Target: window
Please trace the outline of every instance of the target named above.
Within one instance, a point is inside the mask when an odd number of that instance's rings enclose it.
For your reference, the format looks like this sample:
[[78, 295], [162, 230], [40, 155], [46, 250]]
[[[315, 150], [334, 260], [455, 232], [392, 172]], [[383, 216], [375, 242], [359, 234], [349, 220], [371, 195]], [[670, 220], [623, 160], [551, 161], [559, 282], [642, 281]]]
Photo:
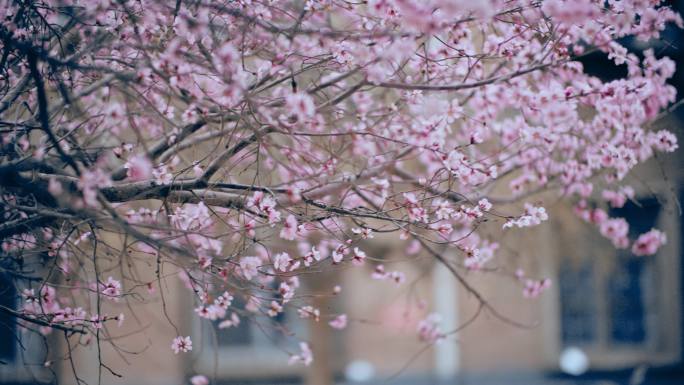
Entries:
[[[198, 372], [207, 373], [216, 373], [223, 383], [231, 384], [258, 383], [272, 384], [274, 379], [283, 380], [298, 380], [303, 372], [300, 365], [288, 365], [288, 352], [299, 352], [298, 341], [307, 339], [307, 321], [299, 318], [296, 313], [286, 307], [287, 311], [272, 318], [260, 315], [253, 319], [247, 317], [252, 315], [242, 311], [240, 326], [221, 329], [217, 328], [220, 321], [212, 322], [193, 317], [195, 338], [201, 338], [203, 348], [196, 351], [198, 358]], [[236, 295], [230, 309], [244, 309], [244, 302]], [[232, 310], [228, 310], [229, 317]]]
[[[19, 326], [15, 317], [7, 312], [0, 310], [0, 384], [33, 384], [37, 381], [44, 382], [50, 380], [50, 373], [42, 365], [45, 361], [45, 337], [33, 331], [28, 332]], [[15, 280], [7, 273], [0, 272], [0, 307], [4, 309], [17, 310], [19, 305], [19, 289]]]
[[[0, 342], [0, 365], [6, 365], [13, 364], [16, 360], [18, 352], [17, 341], [17, 327], [15, 318], [6, 312], [0, 311]], [[6, 309], [15, 309], [17, 294], [13, 283], [8, 274], [0, 273], [0, 307]]]
[[580, 344], [589, 344], [597, 338], [596, 328], [597, 324], [597, 307], [595, 294], [594, 270], [591, 264], [585, 261], [581, 266], [577, 267], [567, 263], [561, 268], [559, 282], [562, 295], [561, 308], [562, 332], [562, 341], [565, 345]]
[[[559, 271], [560, 317], [560, 341], [562, 346], [579, 346], [589, 354], [592, 363], [599, 367], [607, 368], [641, 362], [649, 362], [653, 364], [673, 362], [678, 359], [679, 313], [679, 286], [678, 256], [669, 249], [652, 257], [636, 257], [628, 250], [616, 250], [610, 247], [603, 247], [597, 243], [588, 248], [593, 253], [580, 261], [562, 260]], [[630, 240], [654, 227], [668, 226], [664, 221], [663, 209], [657, 199], [645, 199], [610, 212], [611, 216], [624, 217], [630, 225]], [[677, 242], [677, 231], [667, 231], [671, 242]]]
[[[617, 260], [613, 270], [608, 277], [607, 287], [608, 293], [610, 331], [609, 335], [611, 344], [634, 345], [646, 344], [648, 339], [656, 341], [659, 331], [655, 322], [648, 328], [649, 318], [656, 320], [658, 316], [658, 308], [657, 293], [660, 287], [655, 270], [657, 266], [653, 258], [636, 257], [628, 250], [620, 250], [617, 254]], [[621, 209], [613, 210], [612, 215], [624, 217], [630, 224], [629, 239], [635, 239], [641, 234], [650, 230], [655, 227], [662, 207], [655, 199], [640, 201], [641, 207], [631, 202]]]
[[[289, 329], [292, 323], [297, 323], [297, 318], [287, 313], [280, 313], [275, 317], [266, 319], [261, 316], [257, 324], [245, 319], [237, 327], [233, 327], [222, 329], [218, 329], [219, 320], [214, 323], [216, 334], [216, 341], [219, 348], [225, 347], [229, 348], [241, 346], [267, 346], [271, 344], [287, 343], [285, 336], [284, 329]], [[244, 302], [237, 296], [232, 303], [232, 308], [244, 309]]]

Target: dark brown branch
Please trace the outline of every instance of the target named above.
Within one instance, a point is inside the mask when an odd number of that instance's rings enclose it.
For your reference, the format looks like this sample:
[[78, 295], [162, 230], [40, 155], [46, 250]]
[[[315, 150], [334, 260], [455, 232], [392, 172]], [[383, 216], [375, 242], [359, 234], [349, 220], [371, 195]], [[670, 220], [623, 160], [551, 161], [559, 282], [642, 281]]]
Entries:
[[[379, 87], [407, 90], [440, 91], [455, 91], [476, 88], [499, 82], [504, 82], [526, 74], [564, 63], [566, 61], [561, 61], [559, 62], [551, 62], [534, 66], [521, 70], [504, 75], [496, 76], [473, 82], [457, 84], [432, 85], [430, 84], [409, 84], [403, 83], [383, 82], [374, 85]], [[366, 83], [370, 86], [375, 84], [370, 83]]]
[[67, 332], [71, 332], [81, 334], [86, 334], [86, 331], [82, 329], [78, 329], [66, 326], [56, 323], [52, 323], [38, 318], [34, 318], [29, 316], [25, 314], [14, 310], [0, 305], [0, 311], [9, 315], [37, 325], [54, 328], [63, 331]]
[[39, 120], [42, 130], [47, 134], [49, 139], [55, 147], [62, 160], [70, 166], [78, 176], [80, 174], [79, 167], [72, 158], [64, 151], [58, 138], [51, 130], [49, 120], [48, 103], [43, 80], [37, 65], [37, 56], [31, 50], [27, 51], [27, 56], [30, 72], [35, 83], [36, 89], [39, 113]]

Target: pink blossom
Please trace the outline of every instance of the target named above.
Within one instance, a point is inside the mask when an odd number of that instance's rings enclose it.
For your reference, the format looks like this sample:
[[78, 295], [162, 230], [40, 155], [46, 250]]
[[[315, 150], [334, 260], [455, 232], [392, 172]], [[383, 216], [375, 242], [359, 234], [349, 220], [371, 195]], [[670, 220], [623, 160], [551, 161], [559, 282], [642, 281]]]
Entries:
[[130, 180], [135, 181], [146, 180], [152, 177], [153, 170], [153, 166], [151, 161], [145, 156], [137, 155], [132, 157], [126, 162], [125, 166], [127, 170], [127, 176]]
[[488, 199], [484, 198], [479, 201], [478, 202], [478, 206], [482, 211], [486, 212], [491, 210], [492, 209], [492, 205], [489, 201]]
[[654, 134], [653, 139], [652, 137], [653, 146], [660, 151], [667, 152], [674, 152], [678, 147], [677, 138], [672, 132], [661, 130]]
[[405, 280], [405, 276], [403, 272], [396, 271], [386, 272], [383, 265], [377, 265], [374, 271], [371, 276], [373, 279], [380, 280], [391, 280], [398, 284], [402, 284]]
[[281, 296], [283, 300], [283, 304], [288, 302], [293, 298], [295, 293], [295, 289], [294, 285], [291, 285], [286, 282], [281, 282], [278, 291]]
[[371, 275], [371, 279], [382, 280], [386, 279], [388, 275], [384, 268], [384, 265], [380, 264], [375, 267], [375, 269]]
[[62, 184], [54, 178], [51, 178], [48, 182], [48, 192], [54, 196], [56, 197], [62, 194], [63, 191]]
[[231, 315], [229, 319], [222, 321], [218, 324], [218, 329], [222, 329], [239, 326], [240, 322], [240, 320], [239, 316], [235, 313], [231, 313]]
[[367, 228], [353, 228], [352, 231], [354, 234], [358, 234], [363, 239], [370, 239], [374, 238], [374, 236], [371, 229]]
[[308, 267], [315, 262], [320, 261], [322, 258], [321, 253], [317, 250], [315, 246], [313, 246], [310, 251], [309, 251], [305, 254], [303, 258], [305, 266]]
[[419, 338], [422, 342], [425, 342], [429, 344], [433, 344], [440, 341], [445, 338], [445, 336], [438, 327], [441, 322], [441, 316], [435, 313], [432, 313], [418, 323], [417, 329]]
[[244, 228], [247, 235], [251, 238], [253, 238], [256, 234], [255, 230], [256, 224], [257, 223], [253, 220], [250, 220], [244, 224]]
[[294, 93], [287, 96], [286, 101], [286, 107], [288, 111], [292, 114], [296, 116], [299, 121], [302, 121], [313, 116], [315, 113], [315, 106], [313, 100], [309, 95], [302, 93]]
[[307, 342], [300, 342], [299, 346], [300, 348], [300, 353], [295, 355], [291, 355], [289, 361], [289, 365], [302, 362], [305, 366], [309, 366], [313, 361], [313, 357], [312, 352]]
[[345, 245], [340, 245], [334, 249], [332, 253], [332, 257], [333, 263], [337, 264], [341, 262], [343, 260], [344, 256], [344, 255], [348, 253], [348, 249]]
[[448, 201], [444, 200], [437, 200], [433, 203], [437, 208], [435, 213], [438, 220], [447, 220], [451, 218], [454, 212], [454, 210], [451, 206]]
[[207, 377], [203, 375], [196, 375], [192, 377], [191, 377], [190, 381], [192, 385], [209, 385], [209, 381]]
[[279, 253], [274, 256], [274, 262], [273, 267], [278, 271], [285, 272], [293, 270], [294, 264], [298, 263], [293, 260], [288, 253], [284, 252], [283, 253]]
[[95, 169], [87, 170], [81, 174], [77, 185], [82, 192], [84, 205], [91, 207], [97, 207], [97, 190], [101, 188], [112, 186], [112, 181], [110, 175], [102, 169], [96, 168]]
[[268, 220], [270, 225], [273, 226], [280, 221], [280, 212], [272, 208], [267, 209], [269, 210], [265, 210], [268, 216]]
[[89, 320], [92, 327], [96, 329], [100, 329], [103, 327], [103, 323], [104, 319], [102, 316], [101, 318], [99, 314], [95, 314], [91, 316]]
[[287, 195], [291, 203], [297, 203], [301, 201], [301, 191], [298, 187], [294, 186], [288, 187], [287, 194]]
[[347, 325], [348, 321], [347, 316], [346, 314], [340, 314], [330, 321], [329, 324], [332, 328], [339, 330], [345, 329]]
[[628, 247], [628, 238], [629, 226], [627, 222], [624, 218], [616, 218], [614, 219], [608, 219], [600, 223], [599, 228], [602, 235], [612, 241], [615, 247], [622, 248]]
[[610, 203], [612, 207], [619, 208], [623, 207], [627, 201], [627, 199], [632, 199], [634, 196], [634, 190], [628, 186], [624, 186], [617, 192], [609, 190], [604, 190], [602, 194], [603, 199], [604, 199]]
[[226, 292], [225, 292], [221, 295], [220, 295], [215, 299], [214, 304], [215, 305], [225, 310], [229, 309], [228, 308], [231, 304], [234, 298], [230, 293]]
[[355, 246], [352, 258], [352, 263], [356, 266], [360, 266], [364, 264], [366, 257], [366, 253], [361, 250]]
[[279, 313], [283, 312], [283, 308], [282, 305], [275, 301], [271, 301], [270, 306], [267, 311], [267, 314], [271, 317], [276, 317]]
[[542, 10], [545, 14], [552, 16], [559, 21], [570, 23], [581, 23], [594, 18], [600, 14], [601, 10], [598, 5], [589, 0], [548, 0], [543, 3]]
[[193, 174], [196, 178], [200, 178], [204, 173], [204, 171], [199, 163], [195, 163], [193, 167]]
[[252, 256], [247, 256], [240, 259], [240, 271], [242, 275], [245, 279], [250, 280], [258, 274], [258, 269], [261, 265], [261, 258]]
[[543, 279], [539, 281], [532, 280], [527, 278], [524, 285], [523, 294], [525, 298], [535, 298], [539, 296], [544, 290], [548, 289], [551, 285], [551, 279]]
[[172, 342], [171, 347], [175, 355], [181, 352], [186, 353], [192, 351], [192, 339], [188, 336], [185, 337], [179, 336], [174, 338]]
[[120, 297], [121, 293], [121, 283], [110, 276], [104, 284], [100, 284], [100, 290], [102, 294], [112, 300], [116, 300]]
[[421, 247], [421, 243], [416, 240], [412, 240], [409, 244], [406, 249], [406, 253], [409, 255], [417, 254], [420, 251]]
[[226, 311], [225, 309], [219, 306], [213, 304], [211, 305], [202, 305], [196, 308], [195, 312], [199, 317], [211, 320], [216, 320], [225, 317]]
[[170, 184], [173, 180], [173, 175], [169, 170], [168, 166], [164, 165], [160, 165], [153, 169], [152, 174], [154, 178], [156, 183], [160, 185], [166, 185]]
[[284, 222], [283, 227], [280, 233], [280, 237], [287, 240], [294, 240], [297, 233], [298, 227], [298, 223], [296, 217], [293, 215], [289, 215]]
[[266, 196], [262, 191], [258, 191], [254, 193], [252, 197], [247, 200], [246, 205], [248, 207], [255, 207], [261, 212], [267, 215], [270, 226], [274, 226], [279, 221], [281, 216], [280, 212], [276, 210], [276, 201], [270, 196]]
[[254, 207], [259, 208], [261, 207], [261, 203], [265, 196], [263, 192], [261, 191], [256, 191], [251, 197], [247, 199], [246, 206], [247, 207]]
[[548, 215], [543, 207], [538, 207], [525, 203], [525, 214], [519, 217], [510, 219], [503, 225], [503, 229], [515, 226], [521, 228], [535, 226], [540, 224], [544, 221], [548, 219]]
[[313, 306], [307, 305], [299, 309], [298, 310], [298, 314], [300, 318], [305, 319], [312, 319], [317, 322], [319, 321], [320, 317], [320, 310], [312, 307]]
[[649, 231], [640, 235], [637, 240], [633, 243], [631, 251], [634, 255], [641, 256], [653, 255], [657, 253], [658, 249], [667, 242], [666, 236], [663, 232], [653, 229]]

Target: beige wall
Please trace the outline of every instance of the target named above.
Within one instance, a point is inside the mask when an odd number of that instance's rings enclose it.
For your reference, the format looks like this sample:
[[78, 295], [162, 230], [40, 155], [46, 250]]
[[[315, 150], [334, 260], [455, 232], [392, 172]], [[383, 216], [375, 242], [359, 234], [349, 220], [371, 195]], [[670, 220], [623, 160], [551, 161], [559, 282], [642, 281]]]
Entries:
[[[102, 367], [102, 384], [157, 384], [164, 385], [184, 383], [185, 373], [191, 363], [186, 360], [187, 356], [175, 356], [170, 347], [176, 332], [164, 314], [162, 304], [166, 303], [166, 312], [182, 333], [189, 330], [189, 316], [195, 315], [182, 306], [187, 299], [186, 291], [177, 277], [171, 276], [161, 281], [165, 288], [164, 302], [158, 295], [159, 291], [144, 303], [131, 300], [128, 304], [124, 301], [106, 308], [113, 310], [109, 314], [114, 315], [124, 312], [126, 316], [124, 324], [119, 328], [112, 322], [101, 335], [109, 337], [116, 344], [117, 350], [104, 338], [100, 345], [102, 362], [124, 377], [119, 378], [111, 374], [106, 368]], [[87, 346], [82, 346], [74, 350], [73, 360], [76, 365], [78, 376], [90, 384], [98, 384], [98, 347], [92, 340]], [[137, 270], [146, 281], [154, 280], [154, 257], [146, 257], [152, 259], [144, 263], [139, 263]], [[59, 371], [64, 384], [76, 383], [69, 360], [61, 363]], [[72, 337], [69, 342], [74, 346], [78, 341], [76, 337]], [[166, 266], [163, 273], [173, 271], [171, 266]], [[62, 348], [66, 349], [66, 345], [61, 338]]]

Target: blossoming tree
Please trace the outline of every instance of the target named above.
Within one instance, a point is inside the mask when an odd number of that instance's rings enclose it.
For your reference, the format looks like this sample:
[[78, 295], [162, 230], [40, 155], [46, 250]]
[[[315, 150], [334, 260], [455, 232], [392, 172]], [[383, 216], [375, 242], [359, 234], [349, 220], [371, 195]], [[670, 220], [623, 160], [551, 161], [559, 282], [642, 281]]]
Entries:
[[[115, 305], [165, 293], [161, 279], [177, 275], [194, 299], [194, 313], [221, 330], [295, 309], [299, 315], [342, 330], [351, 320], [344, 314], [327, 314], [308, 302], [314, 295], [335, 295], [345, 289], [333, 286], [328, 293], [306, 293], [299, 277], [340, 267], [370, 266], [367, 278], [403, 282], [401, 271], [388, 271], [366, 247], [379, 234], [407, 244], [409, 258], [431, 258], [444, 265], [479, 303], [482, 312], [499, 315], [464, 277], [467, 271], [486, 270], [498, 251], [495, 239], [480, 230], [486, 226], [503, 231], [523, 231], [548, 219], [539, 193], [563, 198], [617, 248], [629, 248], [638, 256], [653, 255], [667, 238], [656, 229], [629, 240], [626, 220], [610, 217], [605, 207], [622, 207], [635, 191], [623, 182], [630, 169], [659, 153], [677, 149], [675, 135], [652, 127], [675, 99], [675, 89], [666, 82], [674, 73], [674, 63], [647, 50], [639, 57], [621, 45], [619, 38], [657, 39], [669, 21], [681, 26], [682, 18], [657, 0], [481, 0], [315, 0], [163, 1], [44, 0], [0, 1], [0, 39], [0, 213], [0, 271], [21, 295], [16, 308], [0, 307], [0, 312], [16, 318], [24, 333], [62, 334], [69, 349], [87, 341], [100, 342], [129, 316], [112, 312]], [[625, 78], [606, 82], [585, 73], [579, 58], [597, 50], [628, 70]], [[518, 281], [523, 296], [536, 297], [552, 283], [544, 277], [528, 277], [520, 270], [500, 278]], [[417, 333], [427, 343], [444, 338], [434, 315], [419, 323]], [[174, 341], [155, 341], [180, 354], [193, 350], [190, 331], [180, 329]], [[299, 341], [301, 351], [290, 354], [291, 363], [311, 364], [310, 341]], [[138, 262], [156, 266], [156, 279], [144, 280], [135, 272]]]

